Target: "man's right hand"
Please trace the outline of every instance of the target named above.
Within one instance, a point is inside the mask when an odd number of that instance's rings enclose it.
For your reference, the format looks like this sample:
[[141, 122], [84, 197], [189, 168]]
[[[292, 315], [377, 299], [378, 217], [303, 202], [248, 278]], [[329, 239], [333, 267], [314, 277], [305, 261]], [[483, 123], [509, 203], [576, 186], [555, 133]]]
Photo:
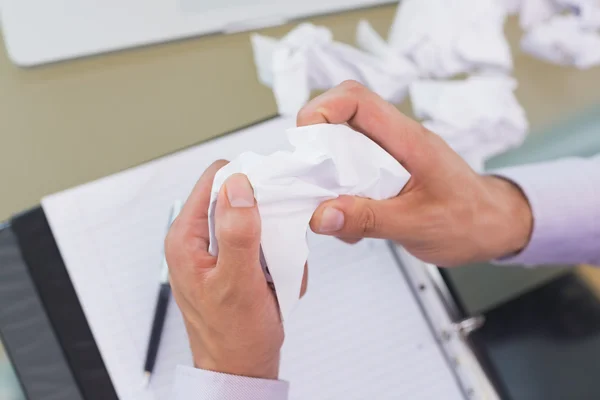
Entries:
[[532, 231], [533, 217], [527, 200], [519, 188], [510, 182], [500, 178], [479, 175], [438, 136], [399, 112], [396, 108], [356, 82], [348, 81], [312, 100], [298, 114], [298, 126], [322, 123], [347, 124], [372, 139], [393, 156], [411, 173], [411, 178], [398, 197], [381, 201], [345, 196], [325, 202], [316, 210], [311, 221], [311, 229], [318, 233], [335, 236], [351, 243], [365, 237], [387, 238], [396, 241], [419, 259], [442, 266], [454, 266], [469, 262], [489, 260], [517, 253], [527, 245]]

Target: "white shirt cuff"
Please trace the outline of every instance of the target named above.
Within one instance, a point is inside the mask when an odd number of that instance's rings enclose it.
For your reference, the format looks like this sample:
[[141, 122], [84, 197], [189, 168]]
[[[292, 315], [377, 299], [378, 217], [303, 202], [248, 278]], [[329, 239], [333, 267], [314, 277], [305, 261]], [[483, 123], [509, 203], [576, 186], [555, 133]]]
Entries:
[[528, 245], [523, 251], [513, 256], [494, 261], [501, 264], [521, 264], [525, 265], [556, 264], [576, 264], [583, 263], [600, 264], [600, 158], [585, 159], [571, 158], [551, 162], [514, 167], [491, 172], [491, 174], [507, 179], [519, 186], [528, 199], [532, 210], [534, 222], [532, 235]]
[[174, 388], [174, 400], [288, 400], [289, 384], [285, 381], [254, 378], [233, 375], [182, 366], [178, 366], [176, 372]]

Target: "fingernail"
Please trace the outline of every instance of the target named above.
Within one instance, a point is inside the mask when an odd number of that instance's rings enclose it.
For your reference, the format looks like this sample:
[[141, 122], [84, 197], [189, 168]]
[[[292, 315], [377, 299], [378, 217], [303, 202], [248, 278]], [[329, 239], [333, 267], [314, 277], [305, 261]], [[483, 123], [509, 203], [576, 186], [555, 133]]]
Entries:
[[328, 233], [338, 231], [343, 228], [344, 224], [344, 216], [343, 212], [335, 208], [331, 207], [328, 207], [323, 211], [319, 228], [319, 232], [324, 233]]
[[229, 177], [225, 183], [227, 194], [231, 207], [242, 208], [254, 207], [255, 201], [253, 189], [245, 175], [241, 174], [235, 174]]

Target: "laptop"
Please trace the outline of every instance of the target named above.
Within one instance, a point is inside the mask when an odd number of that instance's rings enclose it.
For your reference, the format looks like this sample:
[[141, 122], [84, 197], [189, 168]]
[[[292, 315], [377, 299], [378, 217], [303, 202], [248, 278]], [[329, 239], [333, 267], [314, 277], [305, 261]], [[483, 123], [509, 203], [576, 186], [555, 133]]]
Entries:
[[8, 54], [11, 60], [19, 66], [31, 66], [140, 46], [214, 33], [227, 33], [251, 30], [280, 24], [303, 17], [383, 4], [393, 2], [388, 0], [241, 0], [19, 0], [2, 0], [0, 20]]

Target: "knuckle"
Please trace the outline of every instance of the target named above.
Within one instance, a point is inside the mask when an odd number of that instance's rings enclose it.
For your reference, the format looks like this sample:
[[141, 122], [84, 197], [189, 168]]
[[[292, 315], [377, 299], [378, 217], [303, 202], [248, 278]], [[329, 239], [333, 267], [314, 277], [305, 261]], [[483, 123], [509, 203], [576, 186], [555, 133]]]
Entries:
[[174, 247], [178, 253], [188, 257], [198, 251], [198, 239], [188, 229], [179, 230], [179, 234], [174, 237]]
[[360, 214], [358, 224], [358, 228], [361, 235], [368, 235], [374, 233], [377, 229], [378, 219], [377, 221], [376, 215], [372, 208], [368, 206], [363, 208]]
[[236, 285], [233, 284], [230, 280], [224, 279], [217, 280], [213, 276], [212, 279], [207, 279], [207, 283], [205, 289], [205, 293], [212, 303], [221, 307], [234, 304], [238, 302], [239, 295], [239, 291]]
[[170, 268], [177, 268], [186, 265], [197, 266], [201, 266], [207, 263], [208, 258], [204, 252], [200, 251], [202, 245], [201, 240], [188, 232], [183, 228], [176, 224], [178, 220], [175, 220], [164, 241], [164, 251], [165, 257]]
[[355, 80], [345, 80], [339, 85], [347, 91], [353, 94], [360, 94], [367, 90], [365, 86]]
[[199, 237], [192, 235], [181, 235], [179, 243], [177, 247], [179, 252], [178, 257], [180, 257], [185, 263], [195, 267], [202, 267], [207, 265], [211, 258], [206, 249], [205, 244]]
[[234, 309], [242, 315], [252, 314], [252, 309], [260, 305], [255, 301], [256, 295], [256, 285], [246, 282], [242, 283], [239, 279], [225, 279], [223, 274], [215, 273], [217, 274], [211, 274], [205, 279], [204, 292], [205, 298], [209, 301], [212, 306], [222, 310], [227, 309], [233, 310]]
[[306, 107], [303, 107], [297, 114], [296, 121], [298, 125], [298, 126], [302, 126], [311, 116], [312, 115], [312, 111]]

